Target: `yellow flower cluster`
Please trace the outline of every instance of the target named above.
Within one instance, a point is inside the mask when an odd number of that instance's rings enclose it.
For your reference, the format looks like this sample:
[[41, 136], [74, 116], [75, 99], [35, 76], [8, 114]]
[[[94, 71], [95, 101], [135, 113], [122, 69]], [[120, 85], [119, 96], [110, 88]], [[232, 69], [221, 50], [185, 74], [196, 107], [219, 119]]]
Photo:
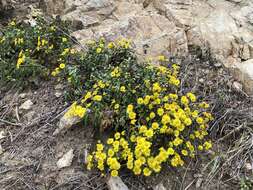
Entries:
[[76, 117], [83, 118], [85, 115], [87, 111], [87, 109], [79, 105], [77, 105], [77, 102], [74, 102], [71, 106], [69, 110], [66, 112], [65, 116], [68, 117]]
[[[159, 173], [165, 164], [169, 164], [173, 167], [183, 166], [187, 157], [194, 157], [199, 151], [208, 150], [212, 147], [211, 142], [206, 140], [208, 124], [213, 118], [211, 114], [205, 110], [210, 106], [204, 102], [197, 104], [197, 97], [191, 92], [184, 95], [178, 95], [177, 90], [180, 83], [178, 76], [180, 67], [174, 64], [171, 69], [161, 66], [156, 67], [148, 65], [146, 66], [147, 72], [154, 73], [148, 78], [143, 79], [140, 86], [133, 83], [132, 87], [129, 83], [127, 87], [120, 82], [116, 87], [114, 83], [122, 78], [126, 78], [130, 74], [121, 67], [115, 67], [112, 69], [110, 82], [106, 83], [101, 81], [93, 86], [93, 91], [88, 92], [82, 101], [82, 103], [88, 102], [87, 99], [91, 99], [95, 101], [100, 101], [107, 109], [109, 105], [102, 99], [110, 99], [116, 113], [123, 114], [123, 118], [126, 118], [126, 126], [117, 132], [104, 143], [99, 142], [96, 149], [88, 157], [88, 170], [97, 167], [101, 172], [110, 171], [111, 176], [117, 176], [121, 168], [125, 166], [136, 175], [150, 176], [154, 173]], [[119, 97], [115, 93], [115, 89], [126, 95], [131, 94], [130, 99]], [[119, 105], [120, 101], [124, 102], [127, 101], [128, 105]], [[104, 94], [105, 98], [99, 97], [97, 93]], [[165, 58], [160, 57], [159, 61], [165, 61]], [[105, 84], [103, 88], [99, 87], [101, 84]], [[110, 91], [114, 92], [110, 95]], [[121, 111], [117, 111], [120, 107]]]
[[111, 73], [111, 77], [120, 77], [121, 73], [120, 69], [118, 68], [120, 67], [115, 67], [113, 71]]
[[24, 43], [24, 39], [22, 38], [16, 38], [15, 37], [14, 42], [15, 47], [16, 45], [20, 45]]
[[131, 43], [131, 40], [123, 38], [120, 40], [119, 40], [117, 44], [121, 47], [125, 49], [129, 49], [131, 46], [130, 47]]
[[21, 50], [18, 56], [17, 65], [16, 63], [16, 68], [19, 69], [21, 64], [23, 64], [25, 61], [26, 56], [25, 55], [23, 52], [23, 50]]

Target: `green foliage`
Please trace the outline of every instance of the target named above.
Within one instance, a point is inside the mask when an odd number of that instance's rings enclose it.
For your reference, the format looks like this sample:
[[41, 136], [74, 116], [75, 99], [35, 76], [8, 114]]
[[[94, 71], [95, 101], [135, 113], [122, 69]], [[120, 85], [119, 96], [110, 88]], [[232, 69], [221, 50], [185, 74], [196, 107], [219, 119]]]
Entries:
[[71, 47], [72, 43], [68, 36], [68, 31], [66, 28], [65, 23], [56, 21], [48, 24], [43, 19], [37, 18], [35, 26], [31, 26], [25, 23], [16, 24], [14, 20], [7, 26], [3, 29], [3, 34], [0, 38], [0, 82], [3, 83], [14, 82], [17, 84], [27, 85], [31, 81], [41, 78], [47, 78], [52, 68], [59, 64], [60, 58], [61, 53], [63, 49]]

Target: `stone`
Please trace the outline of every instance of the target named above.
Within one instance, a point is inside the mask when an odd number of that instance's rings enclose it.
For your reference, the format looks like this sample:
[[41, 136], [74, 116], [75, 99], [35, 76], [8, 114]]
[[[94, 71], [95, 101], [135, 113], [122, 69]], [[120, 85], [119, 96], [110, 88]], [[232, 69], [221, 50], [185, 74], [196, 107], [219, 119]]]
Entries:
[[2, 130], [0, 132], [0, 140], [5, 138], [6, 136], [5, 137], [5, 132], [6, 131]]
[[244, 44], [242, 48], [241, 57], [241, 59], [245, 61], [246, 60], [250, 59], [251, 56], [250, 53], [249, 45], [245, 44]]
[[26, 101], [18, 108], [22, 110], [22, 109], [25, 110], [30, 110], [32, 108], [33, 104], [33, 103], [30, 99]]
[[125, 185], [120, 177], [111, 177], [111, 175], [107, 181], [107, 185], [109, 190], [128, 190], [128, 187]]
[[0, 155], [3, 154], [4, 151], [1, 144], [0, 145]]
[[57, 166], [59, 169], [71, 166], [74, 156], [74, 152], [73, 154], [74, 150], [72, 149], [71, 149], [61, 157], [57, 162]]
[[108, 0], [89, 0], [87, 4], [85, 5], [87, 6], [89, 10], [94, 10], [95, 8], [95, 10], [106, 7], [111, 6], [113, 4], [112, 1]]
[[242, 84], [236, 81], [234, 81], [232, 85], [232, 88], [237, 91], [240, 92], [241, 92], [243, 88]]
[[62, 84], [58, 84], [54, 87], [56, 91], [57, 90], [61, 90], [65, 88], [64, 87]]
[[50, 0], [40, 0], [39, 4], [39, 8], [41, 8], [45, 13], [50, 15], [61, 14], [65, 8], [65, 2], [64, 0], [60, 1]]
[[58, 124], [58, 128], [54, 131], [53, 136], [57, 135], [61, 133], [63, 133], [68, 129], [72, 127], [74, 125], [80, 122], [81, 120], [81, 118], [77, 117], [73, 117], [73, 116], [71, 117], [65, 114], [64, 115], [60, 120]]
[[166, 188], [165, 188], [163, 183], [162, 182], [160, 183], [154, 187], [153, 186], [153, 190], [166, 190]]
[[86, 147], [84, 150], [84, 163], [87, 164], [88, 164], [88, 151]]
[[93, 26], [99, 23], [99, 18], [98, 18], [95, 16], [90, 16], [86, 14], [83, 14], [81, 10], [76, 10], [74, 11], [69, 13], [63, 16], [62, 19], [67, 21], [71, 21], [72, 25], [73, 28], [79, 30], [88, 27]]
[[18, 96], [23, 99], [28, 95], [26, 93], [22, 93]]
[[55, 93], [55, 96], [58, 98], [62, 96], [62, 92], [59, 92], [59, 91]]
[[253, 59], [252, 59], [239, 63], [236, 64], [231, 68], [235, 78], [241, 82], [243, 82], [242, 83], [244, 87], [245, 92], [251, 95], [253, 94]]
[[72, 33], [71, 32], [71, 36], [72, 36], [79, 42], [80, 42], [81, 45], [83, 45], [87, 43], [87, 41], [93, 39], [93, 34], [94, 34], [92, 30], [90, 29], [83, 29], [81, 30], [76, 31]]
[[253, 171], [253, 162], [252, 164], [250, 163], [245, 163], [245, 168], [250, 171]]

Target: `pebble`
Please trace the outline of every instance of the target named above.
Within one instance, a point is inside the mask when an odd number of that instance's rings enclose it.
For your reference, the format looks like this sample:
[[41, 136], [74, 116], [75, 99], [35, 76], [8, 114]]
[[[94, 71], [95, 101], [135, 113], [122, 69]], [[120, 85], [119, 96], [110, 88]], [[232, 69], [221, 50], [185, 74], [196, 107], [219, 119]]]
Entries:
[[118, 177], [111, 177], [111, 175], [108, 181], [107, 180], [108, 189], [111, 190], [128, 190], [128, 188], [124, 183], [121, 178], [117, 176]]
[[61, 157], [57, 162], [57, 166], [59, 169], [71, 166], [74, 156], [74, 152], [73, 154], [74, 150], [72, 149], [71, 149]]
[[26, 101], [18, 108], [21, 109], [26, 110], [30, 110], [33, 104], [33, 103], [30, 99]]

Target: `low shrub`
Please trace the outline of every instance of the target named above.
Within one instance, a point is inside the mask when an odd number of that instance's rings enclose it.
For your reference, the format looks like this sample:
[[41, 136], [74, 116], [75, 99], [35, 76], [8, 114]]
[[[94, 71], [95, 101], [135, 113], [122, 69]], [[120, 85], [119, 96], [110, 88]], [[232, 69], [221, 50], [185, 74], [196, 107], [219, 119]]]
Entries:
[[12, 22], [4, 30], [4, 34], [0, 39], [0, 74], [2, 81], [26, 81], [26, 78], [52, 76], [58, 81], [68, 85], [68, 93], [71, 100], [76, 100], [66, 114], [67, 117], [80, 117], [87, 121], [93, 121], [92, 125], [97, 128], [103, 137], [97, 143], [95, 149], [88, 157], [87, 169], [97, 168], [104, 173], [109, 172], [113, 176], [117, 176], [120, 169], [127, 168], [136, 175], [148, 176], [160, 172], [164, 165], [168, 164], [174, 167], [183, 166], [188, 157], [195, 157], [198, 153], [211, 148], [213, 144], [206, 138], [208, 134], [207, 130], [209, 121], [213, 119], [212, 115], [207, 111], [209, 106], [206, 102], [202, 102], [191, 92], [181, 95], [179, 75], [180, 66], [170, 61], [164, 56], [160, 56], [154, 60], [155, 63], [148, 62], [140, 63], [137, 59], [129, 40], [121, 39], [115, 42], [106, 43], [104, 39], [96, 41], [88, 41], [86, 52], [77, 52], [73, 47], [73, 43], [68, 34], [68, 30], [62, 27], [62, 23], [57, 21], [47, 24], [42, 20], [38, 20], [36, 26], [29, 26]]
[[[26, 85], [39, 79], [40, 78], [46, 79], [49, 75], [51, 71], [49, 71], [57, 65], [61, 65], [61, 63], [67, 59], [66, 55], [61, 54], [63, 51], [71, 48], [73, 44], [69, 37], [67, 28], [64, 22], [54, 20], [53, 22], [49, 23], [45, 22], [43, 19], [37, 18], [34, 26], [29, 25], [23, 22], [21, 23], [17, 23], [14, 21], [10, 22], [9, 25], [3, 28], [3, 34], [0, 38], [0, 79], [1, 83], [5, 84], [10, 82], [14, 82], [16, 84]], [[71, 49], [70, 52], [74, 52]]]
[[208, 125], [209, 121], [213, 119], [211, 113], [207, 112], [209, 105], [204, 102], [200, 102], [194, 94], [190, 92], [186, 94], [180, 94], [180, 80], [177, 78], [180, 71], [179, 65], [172, 63], [163, 56], [159, 56], [157, 60], [160, 64], [156, 65], [149, 63], [138, 63], [133, 51], [130, 48], [130, 42], [124, 39], [118, 42], [106, 44], [103, 40], [91, 44], [84, 58], [92, 65], [92, 71], [89, 80], [83, 82], [83, 86], [84, 93], [81, 99], [73, 104], [67, 114], [70, 117], [78, 117], [89, 119], [90, 114], [97, 125], [93, 127], [100, 128], [100, 132], [109, 131], [108, 140], [99, 140], [94, 151], [88, 157], [88, 169], [97, 168], [102, 172], [110, 172], [112, 176], [117, 176], [120, 169], [125, 167], [132, 171], [135, 175], [140, 175], [149, 176], [153, 173], [160, 172], [163, 166], [167, 163], [174, 167], [183, 166], [187, 157], [194, 157], [199, 152], [210, 149], [212, 145], [210, 141], [206, 140]]

